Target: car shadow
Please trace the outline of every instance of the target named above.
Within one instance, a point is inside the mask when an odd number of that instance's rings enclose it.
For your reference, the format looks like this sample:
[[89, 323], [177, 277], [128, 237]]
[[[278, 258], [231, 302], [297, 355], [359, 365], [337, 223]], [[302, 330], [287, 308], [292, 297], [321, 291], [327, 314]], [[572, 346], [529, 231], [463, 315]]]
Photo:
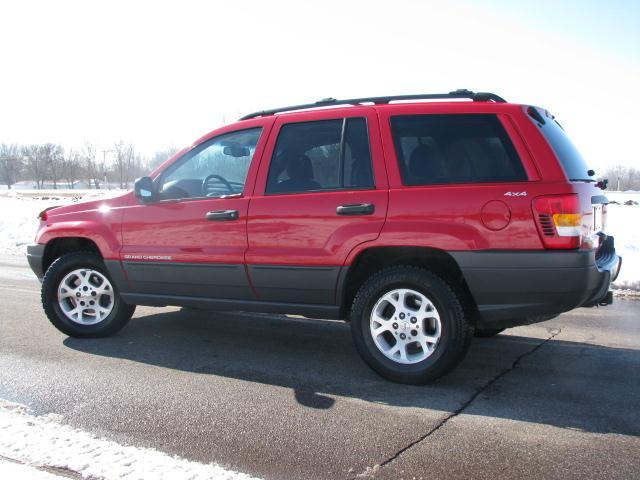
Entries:
[[69, 348], [95, 355], [118, 358], [203, 375], [224, 377], [291, 388], [299, 405], [316, 409], [331, 409], [339, 396], [388, 405], [454, 412], [472, 398], [474, 402], [465, 409], [465, 414], [489, 416], [594, 432], [640, 435], [640, 382], [631, 382], [640, 366], [640, 351], [557, 340], [552, 340], [539, 347], [545, 339], [508, 335], [475, 340], [465, 360], [450, 374], [427, 386], [413, 386], [394, 384], [379, 377], [362, 362], [353, 347], [348, 324], [341, 322], [301, 319], [275, 315], [184, 310], [138, 316], [118, 335], [104, 339], [65, 339], [64, 344]]

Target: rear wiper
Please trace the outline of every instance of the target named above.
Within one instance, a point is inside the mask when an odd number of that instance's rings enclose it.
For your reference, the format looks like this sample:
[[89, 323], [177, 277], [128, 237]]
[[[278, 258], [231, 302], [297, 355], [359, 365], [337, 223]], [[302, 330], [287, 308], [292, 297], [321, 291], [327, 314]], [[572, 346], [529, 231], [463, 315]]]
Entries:
[[[570, 181], [575, 181], [588, 182], [588, 183], [592, 182], [596, 182], [596, 180], [592, 178], [584, 179], [586, 178], [578, 178], [574, 179], [570, 179]], [[591, 177], [595, 176], [595, 172], [593, 169], [589, 169], [587, 172], [587, 174], [590, 178]]]

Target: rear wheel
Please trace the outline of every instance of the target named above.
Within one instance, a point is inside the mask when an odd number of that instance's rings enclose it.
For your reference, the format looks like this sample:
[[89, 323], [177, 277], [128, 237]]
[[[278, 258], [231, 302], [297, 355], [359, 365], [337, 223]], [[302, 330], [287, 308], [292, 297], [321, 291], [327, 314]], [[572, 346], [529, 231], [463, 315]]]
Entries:
[[99, 255], [89, 252], [74, 252], [62, 256], [53, 262], [43, 278], [41, 297], [44, 310], [51, 323], [62, 332], [72, 337], [103, 337], [111, 335], [125, 326], [135, 311], [135, 306], [124, 303], [109, 276]]
[[476, 338], [477, 337], [482, 338], [487, 338], [495, 336], [499, 334], [505, 330], [505, 328], [493, 328], [495, 329], [487, 328], [476, 328], [474, 333]]
[[399, 266], [385, 269], [372, 276], [361, 287], [353, 303], [351, 314], [351, 328], [355, 345], [365, 362], [380, 375], [392, 381], [411, 384], [423, 384], [442, 376], [458, 364], [468, 349], [474, 331], [466, 319], [460, 300], [448, 284], [435, 274], [425, 269], [411, 266]]

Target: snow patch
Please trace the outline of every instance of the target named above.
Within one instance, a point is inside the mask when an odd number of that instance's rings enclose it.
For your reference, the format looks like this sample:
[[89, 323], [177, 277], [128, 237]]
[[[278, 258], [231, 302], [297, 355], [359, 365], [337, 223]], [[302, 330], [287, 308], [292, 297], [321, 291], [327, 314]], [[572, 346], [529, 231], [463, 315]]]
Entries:
[[242, 473], [227, 470], [215, 464], [204, 464], [187, 460], [151, 449], [124, 446], [112, 441], [100, 439], [85, 431], [62, 424], [59, 415], [35, 416], [25, 406], [0, 400], [0, 456], [32, 466], [57, 468], [76, 472], [84, 478], [107, 480], [169, 479], [176, 480], [250, 480], [254, 478]]
[[[616, 252], [622, 257], [622, 267], [619, 276], [615, 282], [614, 287], [621, 290], [640, 290], [640, 192], [604, 192], [609, 200], [619, 204], [608, 204], [607, 209], [606, 232], [614, 236]], [[628, 201], [638, 202], [634, 205], [624, 205]]]

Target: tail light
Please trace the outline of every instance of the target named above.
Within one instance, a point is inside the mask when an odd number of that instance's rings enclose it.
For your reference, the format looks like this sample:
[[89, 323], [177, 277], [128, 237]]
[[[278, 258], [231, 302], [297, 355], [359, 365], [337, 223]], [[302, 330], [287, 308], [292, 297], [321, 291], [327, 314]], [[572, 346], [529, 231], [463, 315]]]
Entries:
[[583, 219], [580, 210], [580, 202], [577, 194], [540, 196], [533, 200], [533, 208], [539, 232], [545, 247], [551, 249], [573, 249], [581, 247], [583, 232]]

